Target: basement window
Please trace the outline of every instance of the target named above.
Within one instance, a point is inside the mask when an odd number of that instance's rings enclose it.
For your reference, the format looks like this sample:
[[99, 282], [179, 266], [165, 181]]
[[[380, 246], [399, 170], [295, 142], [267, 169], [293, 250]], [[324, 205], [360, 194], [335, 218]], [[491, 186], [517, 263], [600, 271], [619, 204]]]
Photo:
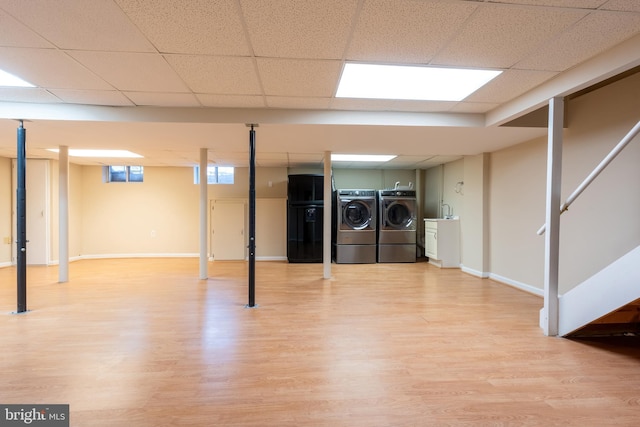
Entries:
[[144, 170], [143, 166], [124, 166], [112, 165], [103, 167], [103, 182], [143, 182]]
[[[207, 166], [207, 184], [234, 184], [234, 167], [214, 166]], [[199, 184], [200, 180], [199, 171], [199, 166], [194, 166], [194, 184]]]

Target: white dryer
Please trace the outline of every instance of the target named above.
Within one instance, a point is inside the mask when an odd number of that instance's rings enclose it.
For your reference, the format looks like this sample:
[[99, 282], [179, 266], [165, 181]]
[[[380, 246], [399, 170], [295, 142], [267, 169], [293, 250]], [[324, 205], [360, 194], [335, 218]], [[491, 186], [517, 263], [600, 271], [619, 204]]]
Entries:
[[376, 231], [377, 227], [376, 204], [376, 191], [368, 189], [363, 190], [357, 189], [336, 190], [335, 209], [335, 222], [334, 257], [336, 263], [376, 263]]
[[381, 263], [404, 262], [416, 262], [417, 204], [415, 190], [380, 190], [378, 203], [379, 207], [379, 215], [377, 260]]

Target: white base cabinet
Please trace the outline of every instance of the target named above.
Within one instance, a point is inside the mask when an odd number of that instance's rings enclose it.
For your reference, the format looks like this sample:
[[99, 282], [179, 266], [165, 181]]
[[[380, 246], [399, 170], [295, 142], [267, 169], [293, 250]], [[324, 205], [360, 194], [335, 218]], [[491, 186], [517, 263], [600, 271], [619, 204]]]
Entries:
[[455, 219], [424, 219], [425, 225], [425, 256], [429, 258], [430, 263], [439, 267], [446, 268], [460, 268], [460, 249], [459, 251], [460, 241], [459, 220]]

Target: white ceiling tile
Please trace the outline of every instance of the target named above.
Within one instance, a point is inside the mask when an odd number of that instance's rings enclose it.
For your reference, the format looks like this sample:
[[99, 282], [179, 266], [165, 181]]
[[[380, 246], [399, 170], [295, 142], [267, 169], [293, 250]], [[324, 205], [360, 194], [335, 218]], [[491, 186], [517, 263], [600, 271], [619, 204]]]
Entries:
[[606, 10], [622, 11], [635, 12], [640, 12], [640, 2], [637, 0], [610, 0], [604, 4], [601, 9]]
[[289, 166], [298, 167], [321, 167], [324, 163], [324, 153], [288, 153], [287, 155], [289, 159]]
[[5, 102], [20, 102], [43, 103], [57, 103], [62, 102], [61, 100], [42, 88], [24, 88], [0, 87], [0, 99]]
[[290, 162], [295, 163], [299, 162], [322, 163], [324, 159], [324, 153], [288, 153], [288, 157]]
[[402, 167], [404, 168], [414, 166], [412, 167], [416, 167], [422, 163], [437, 156], [432, 155], [416, 156], [398, 155], [398, 156], [383, 164], [380, 166], [393, 167]]
[[75, 89], [56, 89], [50, 91], [62, 100], [67, 103], [94, 105], [121, 106], [132, 106], [133, 104], [129, 99], [120, 92], [114, 90], [108, 91], [75, 90]]
[[107, 83], [68, 56], [63, 52], [51, 49], [0, 48], [0, 68], [17, 76], [37, 86], [47, 88], [108, 90], [113, 88]]
[[541, 45], [585, 16], [587, 12], [578, 10], [504, 6], [489, 4], [483, 4], [472, 16], [456, 37], [433, 60], [433, 64], [473, 67], [508, 68], [535, 50]]
[[256, 165], [263, 167], [284, 167], [288, 166], [288, 161], [289, 161], [287, 153], [270, 153], [260, 152], [259, 149], [256, 153]]
[[226, 95], [204, 94], [196, 94], [202, 105], [206, 107], [216, 107], [239, 108], [260, 108], [265, 107], [264, 97], [260, 95]]
[[186, 55], [166, 55], [166, 59], [192, 90], [197, 93], [248, 95], [260, 95], [261, 91], [253, 60], [248, 57], [221, 57]]
[[354, 0], [241, 0], [242, 7], [255, 56], [263, 57], [335, 59], [342, 58], [358, 2]]
[[147, 92], [187, 92], [188, 88], [168, 64], [161, 55], [142, 53], [83, 51], [70, 51], [70, 55], [119, 90]]
[[86, 49], [126, 51], [154, 51], [153, 47], [142, 35], [117, 5], [110, 1], [96, 0], [83, 0], [80, 8], [77, 0], [32, 0], [27, 3], [22, 0], [3, 0], [1, 7], [9, 12], [27, 26], [37, 29], [38, 33], [61, 49]]
[[502, 103], [510, 100], [533, 88], [557, 75], [557, 72], [547, 71], [521, 70], [510, 69], [512, 70], [507, 70], [472, 94], [465, 98], [464, 102], [495, 103]]
[[259, 167], [288, 167], [288, 161], [286, 160], [267, 160], [256, 158], [256, 166]]
[[328, 97], [333, 96], [336, 89], [341, 67], [341, 61], [321, 60], [297, 60], [258, 58], [257, 62], [261, 80], [263, 84], [265, 95], [285, 96]]
[[[249, 158], [248, 148], [246, 152], [221, 152], [209, 151], [208, 156], [209, 162], [213, 164], [223, 166], [243, 164], [248, 164]], [[248, 141], [246, 146], [248, 147]]]
[[623, 14], [615, 12], [606, 12], [601, 11], [592, 13], [569, 30], [547, 44], [533, 55], [523, 60], [515, 66], [526, 69], [563, 71], [587, 59], [640, 32], [640, 15]]
[[256, 157], [261, 160], [284, 160], [288, 159], [288, 157], [287, 153], [283, 152], [257, 152]]
[[607, 0], [491, 0], [495, 3], [512, 4], [529, 5], [541, 7], [543, 6], [576, 8], [589, 9], [594, 9], [602, 5]]
[[418, 166], [422, 169], [428, 169], [428, 168], [451, 162], [458, 160], [462, 158], [462, 156], [442, 156], [438, 155], [425, 160], [421, 162]]
[[193, 93], [167, 93], [145, 92], [124, 92], [125, 95], [136, 105], [175, 107], [200, 107], [201, 104]]
[[237, 0], [176, 0], [168, 1], [146, 0], [115, 0], [136, 25], [162, 53], [208, 54], [215, 55], [239, 55], [246, 56], [251, 53], [243, 27]]
[[0, 46], [13, 47], [51, 48], [55, 47], [40, 36], [5, 12], [0, 9]]
[[301, 109], [328, 109], [332, 98], [326, 97], [327, 98], [309, 97], [291, 97], [269, 96], [266, 97], [267, 105], [274, 108]]
[[453, 35], [461, 25], [478, 6], [474, 4], [458, 2], [433, 2], [409, 0], [398, 1], [370, 0], [364, 3], [347, 52], [347, 60], [376, 61], [402, 63], [428, 63], [432, 58]]

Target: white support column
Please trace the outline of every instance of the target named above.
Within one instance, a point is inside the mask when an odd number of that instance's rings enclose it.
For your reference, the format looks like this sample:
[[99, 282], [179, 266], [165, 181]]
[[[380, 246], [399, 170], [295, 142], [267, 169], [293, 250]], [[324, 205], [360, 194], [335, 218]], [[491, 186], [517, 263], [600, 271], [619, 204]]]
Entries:
[[59, 168], [59, 239], [59, 268], [58, 272], [59, 278], [58, 283], [66, 283], [69, 279], [69, 171], [68, 146], [59, 146], [59, 160], [58, 164]]
[[545, 336], [556, 336], [558, 332], [558, 321], [559, 317], [558, 304], [559, 241], [561, 190], [562, 155], [562, 147], [564, 120], [564, 98], [557, 97], [551, 99], [549, 105], [547, 172], [546, 211], [545, 256], [544, 287], [544, 305], [541, 322]]
[[332, 172], [331, 153], [329, 150], [324, 153], [324, 188], [323, 221], [323, 275], [324, 279], [331, 279], [331, 235], [332, 213], [332, 181], [331, 176]]
[[208, 161], [208, 150], [205, 148], [201, 148], [200, 152], [199, 173], [200, 193], [200, 270], [199, 278], [203, 280], [208, 278], [207, 235], [208, 193], [207, 171]]

